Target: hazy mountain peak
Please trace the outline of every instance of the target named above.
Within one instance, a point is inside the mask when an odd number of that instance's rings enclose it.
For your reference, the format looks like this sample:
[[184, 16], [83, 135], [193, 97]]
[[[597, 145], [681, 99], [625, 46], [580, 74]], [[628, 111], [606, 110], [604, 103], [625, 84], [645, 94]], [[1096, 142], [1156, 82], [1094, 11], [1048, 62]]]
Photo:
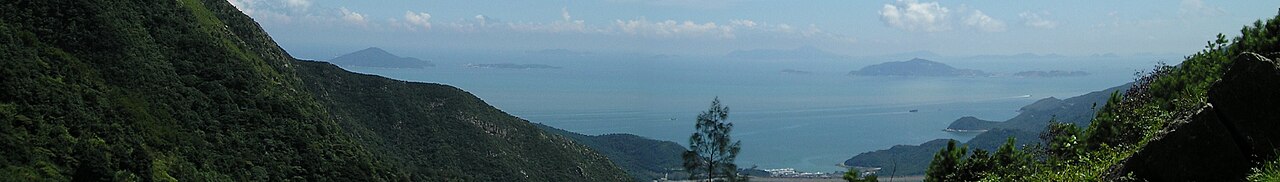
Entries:
[[888, 62], [867, 66], [859, 70], [850, 72], [849, 75], [864, 76], [898, 76], [913, 77], [924, 76], [928, 77], [939, 76], [990, 76], [990, 74], [978, 70], [968, 69], [958, 69], [945, 64], [924, 59], [916, 58], [905, 61], [900, 61]]
[[331, 63], [341, 65], [372, 67], [395, 68], [421, 68], [435, 66], [428, 61], [421, 60], [416, 58], [406, 57], [402, 57], [395, 55], [377, 47], [372, 47], [346, 54], [328, 61]]

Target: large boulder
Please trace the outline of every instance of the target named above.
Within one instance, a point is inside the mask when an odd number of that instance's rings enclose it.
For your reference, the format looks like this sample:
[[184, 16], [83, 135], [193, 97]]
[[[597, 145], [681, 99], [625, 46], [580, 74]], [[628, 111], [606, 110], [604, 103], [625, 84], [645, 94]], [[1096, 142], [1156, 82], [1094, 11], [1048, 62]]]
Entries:
[[1218, 117], [1224, 121], [1229, 121], [1224, 123], [1233, 133], [1243, 152], [1249, 155], [1249, 159], [1253, 161], [1259, 161], [1273, 158], [1280, 146], [1280, 66], [1274, 61], [1257, 54], [1246, 53], [1236, 58], [1235, 62], [1228, 72], [1209, 92], [1208, 102], [1213, 103], [1218, 112]]
[[1280, 103], [1280, 86], [1280, 65], [1270, 59], [1254, 53], [1244, 53], [1235, 58], [1232, 65], [1220, 81], [1213, 85], [1208, 94], [1208, 104], [1193, 115], [1174, 122], [1159, 136], [1116, 168], [1116, 175], [1124, 175], [1131, 174], [1135, 177], [1152, 181], [1241, 181], [1249, 172], [1251, 167], [1264, 160], [1273, 158], [1280, 147], [1280, 128], [1280, 108], [1276, 104]]
[[1185, 120], [1175, 121], [1180, 123], [1171, 127], [1159, 138], [1153, 140], [1142, 149], [1126, 160], [1120, 168], [1118, 175], [1132, 174], [1137, 178], [1155, 181], [1241, 181], [1252, 165], [1234, 138], [1230, 130], [1219, 117], [1214, 107], [1210, 105], [1203, 108], [1196, 114]]

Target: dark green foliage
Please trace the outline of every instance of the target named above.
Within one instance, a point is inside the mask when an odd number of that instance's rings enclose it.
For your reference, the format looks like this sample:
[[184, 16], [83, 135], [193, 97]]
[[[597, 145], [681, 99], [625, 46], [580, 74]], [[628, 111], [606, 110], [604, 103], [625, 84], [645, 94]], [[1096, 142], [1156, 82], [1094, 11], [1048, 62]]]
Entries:
[[1257, 182], [1271, 182], [1280, 181], [1280, 158], [1276, 159], [1272, 159], [1271, 161], [1266, 162], [1260, 166], [1252, 169], [1251, 174], [1247, 178], [1248, 181]]
[[699, 115], [695, 127], [695, 131], [689, 139], [689, 150], [682, 155], [684, 167], [690, 173], [691, 179], [697, 174], [704, 172], [708, 180], [723, 177], [736, 181], [738, 168], [734, 162], [737, 155], [740, 151], [741, 141], [732, 141], [731, 135], [733, 123], [727, 121], [730, 108], [721, 105], [719, 99], [717, 98], [712, 101], [710, 108]]
[[925, 181], [978, 181], [989, 176], [1003, 176], [1020, 174], [1020, 172], [1028, 170], [1032, 165], [1033, 158], [1030, 154], [1019, 151], [1015, 145], [1016, 139], [1010, 136], [1003, 145], [1001, 145], [995, 154], [991, 154], [985, 150], [981, 149], [975, 149], [970, 153], [966, 153], [967, 146], [956, 147], [954, 142], [950, 142], [947, 147], [937, 153], [934, 160], [930, 165]]
[[946, 148], [944, 148], [935, 154], [934, 158], [927, 169], [925, 181], [937, 182], [948, 181], [968, 181], [963, 179], [960, 173], [961, 165], [968, 153], [967, 150], [968, 150], [967, 146], [963, 146], [957, 147], [955, 140], [949, 140]]
[[1080, 153], [1082, 148], [1079, 137], [1081, 134], [1078, 127], [1070, 123], [1061, 123], [1051, 120], [1049, 126], [1041, 133], [1040, 138], [1044, 143], [1045, 146], [1042, 152], [1049, 160], [1060, 160], [1073, 159]]
[[406, 178], [417, 181], [608, 181], [628, 180], [625, 173], [596, 152], [563, 136], [549, 133], [524, 120], [509, 115], [486, 104], [478, 98], [460, 89], [446, 85], [400, 81], [377, 76], [351, 73], [329, 63], [301, 61], [296, 64], [299, 74], [306, 83], [307, 89], [315, 93], [317, 98], [342, 125], [348, 134], [366, 144], [385, 160], [408, 173]]
[[[1050, 160], [1018, 175], [998, 176], [993, 180], [1030, 181], [1077, 181], [1102, 179], [1106, 174], [1117, 179], [1125, 179], [1126, 174], [1109, 174], [1107, 171], [1140, 149], [1177, 119], [1190, 116], [1205, 105], [1209, 88], [1223, 76], [1228, 66], [1232, 64], [1232, 57], [1245, 52], [1257, 52], [1269, 57], [1277, 56], [1275, 52], [1280, 51], [1280, 15], [1265, 21], [1257, 21], [1253, 25], [1244, 27], [1241, 31], [1241, 36], [1231, 39], [1219, 34], [1216, 40], [1208, 41], [1203, 51], [1187, 56], [1183, 62], [1177, 66], [1157, 65], [1153, 71], [1140, 75], [1132, 87], [1122, 94], [1113, 94], [1107, 105], [1101, 109], [1091, 125], [1073, 142], [1063, 141], [1054, 143], [1069, 144], [1083, 144], [1083, 146], [1069, 147], [1059, 146], [1062, 152], [1049, 152], [1049, 154], [1072, 154], [1070, 155], [1050, 155], [1056, 160]], [[1050, 146], [1050, 151], [1054, 150], [1054, 146]]]
[[638, 181], [650, 181], [665, 177], [672, 179], [687, 177], [687, 173], [680, 171], [682, 164], [681, 154], [686, 151], [686, 147], [674, 142], [656, 140], [629, 134], [610, 134], [591, 136], [580, 134], [535, 123], [540, 129], [572, 139], [577, 143], [585, 145], [608, 157], [612, 162], [625, 170]]
[[975, 149], [979, 149], [991, 151], [995, 151], [1006, 143], [1009, 138], [1016, 138], [1022, 140], [1016, 140], [1015, 146], [1019, 146], [1018, 149], [1022, 146], [1029, 146], [1041, 144], [1040, 140], [1036, 140], [1039, 133], [1036, 133], [1022, 130], [997, 128], [978, 135], [963, 144]]
[[847, 172], [843, 174], [842, 179], [848, 182], [878, 182], [877, 175], [873, 173], [871, 174], [864, 175], [855, 168], [850, 167]]
[[1033, 154], [1018, 149], [1016, 138], [1009, 137], [1006, 142], [997, 149], [991, 160], [994, 164], [992, 174], [1002, 175], [1015, 174], [1022, 174], [1019, 172], [1026, 170], [1032, 166], [1031, 162], [1034, 162]]
[[248, 18], [224, 1], [89, 1], [54, 0], [50, 1], [7, 1], [0, 4], [0, 61], [0, 117], [0, 146], [0, 163], [4, 164], [0, 175], [26, 179], [73, 180], [155, 180], [159, 181], [234, 180], [376, 181], [395, 179], [389, 167], [377, 161], [362, 146], [347, 138], [335, 122], [323, 116], [324, 111], [302, 87], [290, 65], [287, 55], [266, 38]]
[[[615, 181], [627, 179], [622, 172], [594, 152], [563, 138], [555, 137], [487, 105], [463, 91], [445, 86], [406, 83], [384, 79], [346, 80], [345, 84], [381, 84], [386, 89], [424, 89], [399, 92], [346, 92], [350, 85], [337, 84], [331, 89], [318, 89], [316, 70], [335, 77], [358, 77], [324, 64], [293, 61], [253, 21], [224, 0], [124, 1], [48, 0], [50, 1], [0, 1], [0, 52], [0, 181], [288, 181], [515, 180], [550, 181]], [[401, 109], [352, 115], [353, 109], [330, 103], [338, 98], [383, 98], [402, 97], [403, 102], [350, 102], [351, 106], [376, 108], [397, 107]], [[387, 128], [392, 123], [410, 123], [401, 128]], [[419, 103], [441, 103], [436, 110], [425, 110], [432, 105]], [[409, 148], [433, 155], [412, 155]], [[493, 137], [498, 130], [507, 137]], [[398, 113], [389, 111], [420, 111]]]
[[845, 161], [845, 165], [863, 167], [879, 167], [885, 169], [892, 169], [896, 168], [892, 175], [923, 175], [928, 168], [931, 160], [938, 151], [945, 148], [950, 139], [938, 139], [923, 143], [917, 146], [907, 145], [899, 145], [891, 147], [890, 149], [868, 152], [857, 155]]

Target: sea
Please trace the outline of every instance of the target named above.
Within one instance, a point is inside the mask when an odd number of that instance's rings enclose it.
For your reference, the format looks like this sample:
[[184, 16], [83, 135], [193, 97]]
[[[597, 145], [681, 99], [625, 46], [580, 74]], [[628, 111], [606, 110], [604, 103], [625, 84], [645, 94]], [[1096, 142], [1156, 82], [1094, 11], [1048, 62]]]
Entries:
[[[529, 121], [588, 135], [627, 133], [654, 139], [671, 141], [685, 145], [693, 132], [696, 115], [709, 108], [711, 101], [718, 98], [731, 109], [728, 121], [734, 124], [731, 138], [742, 142], [742, 150], [736, 162], [740, 167], [785, 168], [816, 172], [842, 171], [839, 164], [857, 154], [888, 148], [895, 145], [914, 145], [936, 139], [969, 140], [977, 134], [944, 132], [949, 123], [961, 117], [972, 116], [987, 120], [1003, 121], [1017, 115], [1019, 108], [1040, 99], [1054, 97], [1063, 99], [1120, 85], [1134, 79], [1135, 72], [1148, 70], [1158, 62], [1177, 64], [1178, 56], [1101, 56], [1010, 58], [959, 57], [925, 58], [960, 68], [977, 69], [997, 74], [991, 77], [851, 77], [848, 72], [869, 65], [890, 61], [904, 61], [911, 58], [878, 58], [874, 57], [818, 60], [765, 60], [737, 59], [714, 56], [687, 56], [588, 53], [570, 54], [509, 53], [511, 54], [422, 55], [438, 66], [421, 69], [400, 69], [361, 67], [343, 67], [354, 72], [378, 75], [401, 80], [447, 84], [466, 90], [505, 112]], [[1013, 73], [1033, 70], [1088, 71], [1090, 75], [1081, 77], [1025, 78], [1013, 77]], [[557, 69], [523, 69], [473, 68], [465, 65], [494, 63], [541, 64], [561, 67]]]

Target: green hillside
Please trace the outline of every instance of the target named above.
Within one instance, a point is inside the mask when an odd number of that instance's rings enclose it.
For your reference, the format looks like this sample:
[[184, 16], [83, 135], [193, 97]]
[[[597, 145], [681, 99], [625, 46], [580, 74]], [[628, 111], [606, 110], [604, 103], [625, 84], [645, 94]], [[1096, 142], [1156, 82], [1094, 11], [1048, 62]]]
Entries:
[[[1010, 137], [1016, 138], [1015, 146], [1033, 146], [1041, 142], [1039, 135], [1046, 127], [1051, 119], [1061, 122], [1075, 124], [1079, 126], [1087, 126], [1097, 107], [1105, 106], [1108, 96], [1113, 92], [1129, 88], [1130, 84], [1126, 84], [1065, 99], [1045, 98], [1021, 108], [1017, 116], [1002, 122], [988, 121], [973, 117], [963, 117], [952, 122], [948, 129], [957, 130], [987, 130], [963, 144], [972, 148], [993, 151], [997, 149]], [[861, 153], [845, 161], [844, 164], [850, 166], [892, 168], [896, 163], [897, 167], [896, 175], [919, 175], [924, 174], [935, 153], [948, 145], [946, 139], [939, 139], [916, 145], [900, 145], [887, 149]]]
[[352, 137], [367, 145], [396, 168], [406, 170], [414, 181], [462, 180], [469, 181], [497, 181], [516, 180], [549, 181], [610, 181], [625, 180], [627, 176], [603, 156], [585, 146], [577, 144], [568, 138], [545, 132], [525, 120], [509, 115], [486, 104], [477, 97], [457, 88], [446, 85], [400, 81], [377, 76], [351, 73], [331, 64], [320, 62], [302, 61], [297, 64], [300, 75], [308, 87]]
[[598, 151], [639, 181], [650, 181], [661, 178], [680, 179], [687, 177], [687, 173], [681, 172], [683, 163], [681, 156], [687, 149], [676, 142], [656, 140], [630, 134], [608, 134], [591, 136], [568, 131], [540, 124], [534, 124], [546, 131], [564, 136]]
[[[929, 177], [948, 177], [934, 180], [1044, 181], [1239, 181], [1251, 176], [1252, 180], [1265, 180], [1278, 175], [1274, 161], [1264, 166], [1264, 162], [1275, 160], [1279, 147], [1275, 144], [1280, 138], [1274, 131], [1280, 130], [1280, 107], [1274, 107], [1280, 101], [1280, 97], [1275, 90], [1280, 88], [1280, 65], [1274, 61], [1280, 48], [1280, 16], [1256, 23], [1242, 28], [1240, 37], [1228, 39], [1220, 34], [1217, 40], [1210, 41], [1203, 51], [1187, 56], [1185, 61], [1176, 66], [1157, 65], [1156, 69], [1139, 78], [1130, 89], [1122, 92], [1115, 92], [1086, 129], [1082, 131], [1055, 129], [1051, 134], [1052, 141], [1043, 148], [1022, 150], [1038, 156], [992, 163], [988, 159], [971, 156], [959, 163], [935, 163], [939, 172], [930, 171]], [[995, 168], [985, 168], [976, 166], [1000, 166]]]
[[105, 1], [57, 0], [49, 1], [6, 1], [0, 7], [0, 52], [0, 181], [401, 181], [627, 181], [628, 176], [602, 156], [563, 137], [548, 134], [522, 120], [503, 113], [458, 88], [440, 85], [403, 82], [346, 72], [328, 64], [297, 61], [281, 50], [259, 26], [224, 0], [141, 1]]

